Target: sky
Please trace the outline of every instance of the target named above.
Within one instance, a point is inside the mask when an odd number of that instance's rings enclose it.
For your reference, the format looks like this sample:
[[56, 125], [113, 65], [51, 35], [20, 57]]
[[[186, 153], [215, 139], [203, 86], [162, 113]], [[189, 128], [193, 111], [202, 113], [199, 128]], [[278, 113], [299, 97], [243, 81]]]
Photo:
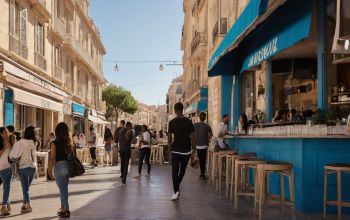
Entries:
[[134, 97], [139, 101], [148, 104], [157, 105], [165, 104], [167, 91], [172, 79], [182, 74], [182, 66], [169, 66], [163, 64], [165, 70], [159, 71], [160, 63], [128, 63], [118, 62], [119, 72], [114, 71], [115, 60], [124, 61], [144, 60], [149, 61], [182, 61], [182, 53], [180, 47], [183, 19], [182, 0], [90, 0], [90, 16], [99, 30], [105, 47], [107, 52], [104, 58], [104, 73], [105, 77], [110, 83], [121, 86], [131, 91]]

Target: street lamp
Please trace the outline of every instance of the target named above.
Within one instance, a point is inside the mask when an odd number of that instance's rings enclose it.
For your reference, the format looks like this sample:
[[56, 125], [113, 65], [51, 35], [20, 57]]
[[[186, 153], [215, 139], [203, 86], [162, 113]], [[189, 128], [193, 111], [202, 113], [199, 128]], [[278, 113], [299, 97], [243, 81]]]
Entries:
[[159, 70], [161, 71], [165, 70], [164, 69], [163, 65], [161, 64], [160, 63]]
[[114, 69], [117, 73], [119, 70], [119, 68], [116, 60], [116, 65], [115, 65]]

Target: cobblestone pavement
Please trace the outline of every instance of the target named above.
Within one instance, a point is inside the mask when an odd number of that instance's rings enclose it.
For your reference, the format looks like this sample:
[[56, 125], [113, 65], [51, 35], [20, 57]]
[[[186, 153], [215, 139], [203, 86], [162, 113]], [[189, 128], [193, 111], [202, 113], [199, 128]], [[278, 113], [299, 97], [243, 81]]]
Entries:
[[[188, 169], [183, 183], [181, 189], [181, 197], [179, 201], [173, 203], [169, 200], [172, 190], [169, 166], [154, 166], [152, 169], [152, 177], [149, 179], [144, 178], [138, 179], [133, 178], [136, 172], [136, 167], [132, 166], [130, 175], [129, 175], [126, 186], [121, 186], [119, 176], [120, 174], [119, 167], [101, 167], [87, 170], [86, 174], [81, 177], [75, 178], [70, 181], [70, 195], [69, 200], [72, 213], [71, 219], [190, 219], [234, 219], [241, 220], [256, 219], [252, 213], [252, 201], [246, 200], [241, 201], [239, 209], [236, 213], [225, 197], [214, 191], [210, 185], [197, 179], [197, 172], [191, 168]], [[12, 215], [5, 218], [12, 219], [33, 219], [42, 220], [57, 219], [56, 212], [60, 204], [58, 190], [54, 182], [45, 182], [37, 178], [34, 182], [30, 190], [33, 208], [33, 212], [29, 214], [21, 215], [20, 212], [22, 194], [19, 182], [15, 180], [11, 191], [12, 205]], [[284, 217], [281, 216], [279, 209], [275, 208], [264, 209], [264, 219], [292, 219], [288, 216]], [[307, 216], [298, 214], [297, 219], [306, 220], [315, 220], [322, 219], [320, 215]]]

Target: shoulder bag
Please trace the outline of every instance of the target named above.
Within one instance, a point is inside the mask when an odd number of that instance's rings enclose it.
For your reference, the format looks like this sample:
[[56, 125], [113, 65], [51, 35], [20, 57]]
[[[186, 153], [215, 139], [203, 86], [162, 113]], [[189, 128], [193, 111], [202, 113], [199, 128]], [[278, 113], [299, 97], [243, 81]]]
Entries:
[[85, 173], [85, 169], [81, 162], [80, 161], [76, 156], [75, 149], [73, 149], [71, 153], [68, 155], [69, 177], [72, 178], [73, 178], [77, 176], [80, 176]]

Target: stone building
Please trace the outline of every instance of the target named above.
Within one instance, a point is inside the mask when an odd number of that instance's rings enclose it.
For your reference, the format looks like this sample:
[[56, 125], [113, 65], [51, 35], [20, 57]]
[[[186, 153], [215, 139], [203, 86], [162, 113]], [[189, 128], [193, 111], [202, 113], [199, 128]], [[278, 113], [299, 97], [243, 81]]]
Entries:
[[94, 124], [100, 137], [102, 136], [104, 120], [105, 104], [102, 100], [102, 89], [106, 83], [102, 69], [103, 56], [106, 52], [98, 30], [89, 16], [89, 0], [30, 0], [26, 1], [14, 0], [0, 1], [0, 86], [2, 103], [0, 109], [5, 114], [0, 114], [0, 124], [8, 125], [13, 124], [18, 131], [22, 131], [28, 125], [34, 125], [39, 129], [41, 137], [45, 139], [58, 122], [65, 121], [71, 129], [86, 133], [90, 125]]
[[175, 114], [174, 110], [174, 106], [177, 102], [184, 101], [182, 100], [183, 96], [183, 76], [181, 75], [172, 81], [169, 87], [167, 95], [167, 107], [169, 118], [172, 118]]

